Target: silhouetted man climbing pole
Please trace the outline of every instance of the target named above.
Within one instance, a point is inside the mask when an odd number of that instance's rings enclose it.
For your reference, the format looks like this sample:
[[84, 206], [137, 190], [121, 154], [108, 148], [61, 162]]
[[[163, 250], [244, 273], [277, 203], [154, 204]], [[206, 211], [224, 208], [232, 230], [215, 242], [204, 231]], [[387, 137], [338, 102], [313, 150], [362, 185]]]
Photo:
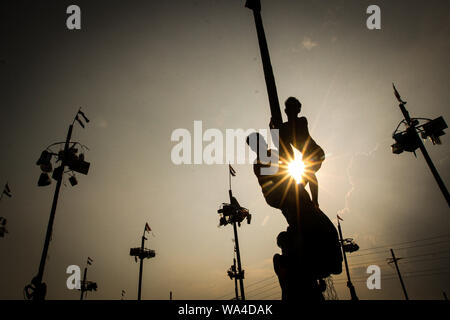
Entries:
[[275, 254], [273, 260], [275, 273], [277, 274], [282, 292], [282, 299], [292, 301], [323, 300], [322, 292], [325, 288], [323, 280], [331, 274], [338, 274], [342, 272], [342, 258], [340, 246], [336, 229], [329, 219], [311, 200], [303, 185], [293, 183], [293, 178], [289, 176], [285, 167], [281, 164], [277, 173], [271, 175], [263, 174], [261, 169], [265, 167], [278, 166], [278, 164], [260, 162], [258, 149], [271, 154], [277, 150], [269, 150], [266, 142], [260, 134], [254, 133], [247, 138], [247, 142], [252, 150], [258, 154], [253, 168], [267, 204], [275, 208], [280, 209], [288, 224], [287, 230], [280, 233], [277, 239], [277, 244], [281, 250], [282, 254]]
[[[316, 175], [316, 173], [320, 168], [325, 158], [325, 154], [323, 150], [310, 136], [308, 128], [308, 123], [306, 117], [297, 117], [301, 111], [302, 104], [295, 97], [289, 97], [285, 103], [285, 112], [289, 120], [281, 125], [279, 134], [280, 140], [280, 159], [285, 162], [291, 159], [294, 159], [294, 154], [291, 146], [299, 150], [302, 154], [305, 167], [305, 172], [304, 176], [305, 180], [305, 187], [308, 182], [311, 193], [313, 203], [318, 207], [318, 181]], [[273, 128], [272, 120], [271, 122], [271, 127]]]
[[[275, 254], [273, 258], [274, 268], [279, 280], [282, 291], [282, 299], [293, 301], [319, 301], [324, 299], [322, 293], [326, 289], [323, 279], [331, 274], [338, 274], [342, 272], [342, 257], [336, 229], [326, 215], [318, 207], [318, 186], [315, 174], [320, 167], [324, 159], [324, 152], [309, 135], [306, 117], [297, 118], [301, 108], [300, 102], [294, 98], [289, 98], [286, 102], [286, 113], [289, 120], [283, 124], [275, 82], [261, 16], [261, 5], [259, 0], [247, 0], [245, 6], [253, 11], [269, 101], [271, 116], [270, 129], [279, 129], [280, 143], [278, 152], [282, 163], [261, 163], [259, 151], [267, 150], [268, 155], [276, 151], [267, 149], [267, 145], [260, 135], [250, 136], [247, 141], [252, 149], [257, 153], [257, 159], [254, 165], [254, 171], [266, 201], [271, 206], [281, 210], [288, 223], [288, 229], [279, 234], [277, 242], [283, 254]], [[293, 147], [303, 154], [307, 174], [301, 173], [303, 183], [293, 183], [293, 178], [288, 165], [294, 154]], [[263, 174], [261, 168], [276, 167], [275, 174]], [[304, 187], [309, 182], [313, 201]]]
[[301, 108], [301, 103], [296, 99], [291, 97], [285, 102], [286, 108], [285, 110], [288, 117], [288, 122], [282, 124], [282, 119], [276, 86], [267, 43], [262, 21], [260, 0], [247, 0], [245, 6], [253, 11], [263, 67], [271, 113], [271, 122], [270, 127], [273, 129], [280, 129], [280, 158], [285, 161], [289, 159], [286, 155], [292, 155], [291, 144], [303, 154], [304, 161], [307, 166], [308, 173], [305, 182], [309, 183], [314, 204], [318, 206], [318, 185], [317, 178], [315, 174], [320, 167], [324, 159], [324, 151], [313, 141], [309, 135], [306, 117], [297, 118]]

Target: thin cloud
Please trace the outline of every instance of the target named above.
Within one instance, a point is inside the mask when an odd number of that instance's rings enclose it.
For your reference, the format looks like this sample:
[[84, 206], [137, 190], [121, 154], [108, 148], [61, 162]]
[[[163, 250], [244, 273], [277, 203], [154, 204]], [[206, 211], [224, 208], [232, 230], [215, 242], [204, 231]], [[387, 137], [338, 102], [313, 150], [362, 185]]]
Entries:
[[303, 48], [307, 49], [309, 51], [313, 49], [313, 48], [318, 46], [319, 45], [318, 42], [314, 41], [310, 38], [309, 37], [305, 37], [302, 42], [301, 44]]
[[108, 127], [108, 122], [106, 120], [102, 119], [98, 122], [98, 127], [103, 128], [103, 129]]
[[356, 158], [362, 156], [367, 157], [371, 157], [378, 149], [380, 144], [376, 144], [376, 145], [371, 151], [367, 152], [358, 152], [352, 156], [352, 157], [347, 168], [347, 175], [350, 186], [350, 190], [346, 193], [344, 202], [345, 204], [344, 208], [343, 208], [336, 213], [341, 217], [350, 212], [350, 199], [355, 189], [355, 183], [354, 178], [351, 173], [352, 167], [353, 169], [354, 162]]

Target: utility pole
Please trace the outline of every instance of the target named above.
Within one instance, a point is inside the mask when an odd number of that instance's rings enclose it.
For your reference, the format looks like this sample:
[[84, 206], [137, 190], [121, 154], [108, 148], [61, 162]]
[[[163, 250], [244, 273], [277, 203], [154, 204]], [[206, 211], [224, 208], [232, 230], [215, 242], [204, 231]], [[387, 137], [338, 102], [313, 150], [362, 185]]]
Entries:
[[[3, 238], [8, 231], [7, 230], [6, 228], [7, 220], [6, 218], [0, 216], [0, 238]], [[12, 195], [8, 182], [7, 182], [4, 187], [4, 189], [2, 193], [0, 195], [0, 203], [4, 195], [5, 195], [10, 198], [12, 197]]]
[[[400, 102], [399, 106], [402, 113], [406, 122], [406, 131], [412, 140], [420, 149], [435, 179], [443, 195], [447, 202], [448, 206], [450, 206], [450, 196], [448, 191], [428, 153], [424, 145], [417, 132], [416, 127], [418, 123], [417, 119], [411, 118], [405, 106], [406, 102], [402, 100], [399, 94], [394, 85], [393, 86], [396, 98]], [[447, 127], [442, 117], [429, 122], [439, 123], [440, 128], [438, 128], [438, 131], [442, 131], [441, 135], [444, 134], [442, 130]], [[437, 121], [441, 120], [442, 122]]]
[[[237, 280], [238, 280], [235, 274], [234, 279], [235, 285], [235, 289], [236, 301], [239, 300], [238, 282]], [[233, 269], [236, 270], [236, 260], [234, 257], [233, 262]]]
[[145, 232], [150, 232], [151, 228], [149, 227], [148, 223], [146, 223], [143, 234], [141, 240], [141, 247], [135, 248], [131, 248], [130, 251], [130, 256], [134, 256], [137, 263], [137, 259], [141, 260], [140, 261], [139, 275], [138, 284], [138, 300], [141, 300], [142, 278], [143, 272], [143, 260], [155, 257], [155, 251], [150, 249], [146, 249], [145, 246], [145, 240], [148, 240], [145, 236]]
[[[69, 146], [75, 121], [77, 121], [84, 129], [84, 125], [81, 121], [78, 116], [81, 115], [87, 123], [89, 120], [80, 109], [79, 109], [72, 123], [69, 127], [62, 155], [63, 156], [57, 155], [61, 163], [60, 167], [56, 168], [53, 177], [57, 182], [52, 203], [51, 211], [47, 228], [43, 249], [39, 266], [38, 274], [32, 279], [31, 283], [24, 288], [25, 293], [28, 299], [39, 300], [44, 300], [46, 295], [47, 288], [45, 283], [42, 282], [43, 280], [45, 265], [48, 253], [49, 245], [51, 240], [54, 222], [59, 195], [65, 169], [66, 165], [73, 171], [77, 171], [87, 175], [89, 168], [89, 163], [84, 162], [84, 154], [82, 159], [74, 159], [74, 155], [70, 154], [70, 150]], [[51, 156], [56, 155], [47, 153], [49, 155], [48, 164], [50, 165]], [[47, 185], [50, 184], [50, 179]]]
[[85, 291], [86, 291], [86, 286], [87, 270], [87, 265], [84, 270], [83, 281], [81, 284], [81, 287], [80, 292], [81, 290], [80, 300], [83, 300], [83, 296]]
[[[234, 278], [235, 290], [235, 300], [239, 300], [238, 282], [239, 274], [237, 270], [236, 263], [236, 258], [233, 258], [233, 265], [231, 265], [230, 269], [227, 271], [228, 275], [232, 281]], [[233, 251], [236, 252], [236, 249]]]
[[96, 284], [90, 281], [89, 283], [87, 280], [87, 274], [88, 266], [91, 265], [92, 265], [93, 261], [94, 260], [89, 257], [87, 258], [86, 267], [85, 265], [83, 280], [81, 284], [80, 291], [81, 291], [80, 300], [83, 300], [85, 296], [85, 292], [90, 291], [98, 289], [97, 288]]
[[351, 281], [350, 273], [349, 270], [346, 255], [346, 253], [343, 245], [344, 241], [341, 228], [339, 215], [338, 217], [338, 228], [340, 239], [341, 247], [344, 259], [347, 277], [347, 286], [349, 289], [351, 297], [351, 300], [357, 301], [358, 300], [355, 289]]
[[400, 271], [398, 266], [397, 261], [401, 259], [402, 258], [396, 258], [393, 250], [394, 249], [390, 249], [392, 257], [392, 260], [388, 263], [392, 263], [392, 261], [395, 265], [397, 272], [404, 294], [406, 300], [409, 300], [404, 282], [403, 281]]
[[11, 191], [9, 187], [9, 183], [7, 181], [4, 187], [3, 191], [0, 195], [0, 203], [3, 198], [3, 195], [5, 195], [10, 198], [12, 197], [12, 195]]
[[[142, 282], [143, 264], [143, 257], [141, 256], [139, 257], [140, 261], [139, 277], [138, 294], [138, 300], [141, 300], [141, 294]], [[141, 252], [145, 251], [144, 250], [144, 246], [146, 238], [145, 237], [145, 230], [143, 236], [142, 234], [141, 245]]]
[[[65, 157], [63, 157], [61, 165], [62, 170], [61, 174], [57, 176], [57, 183], [55, 189], [49, 220], [47, 228], [45, 240], [40, 262], [38, 274], [31, 282], [36, 286], [35, 294], [32, 300], [44, 300], [46, 293], [46, 284], [42, 283], [44, 272], [46, 260], [48, 253], [49, 246], [52, 234], [53, 227], [59, 195], [60, 190], [63, 176], [62, 172], [64, 172], [66, 164]], [[73, 124], [72, 123], [69, 127], [65, 143], [64, 154], [68, 154], [69, 145], [72, 134]]]
[[[237, 228], [237, 223], [236, 219], [233, 219], [233, 226], [235, 242], [235, 246], [237, 259], [238, 275], [240, 285], [241, 299], [241, 300], [245, 300], [244, 286], [243, 279], [244, 278], [242, 270], [240, 254], [239, 244]], [[230, 188], [229, 193], [230, 199], [230, 203], [234, 202], [233, 201], [232, 198], [233, 198], [232, 194], [232, 190]]]
[[244, 275], [244, 271], [242, 268], [237, 227], [238, 226], [240, 227], [243, 220], [247, 218], [247, 223], [250, 224], [251, 220], [251, 215], [248, 209], [242, 207], [232, 193], [231, 184], [231, 176], [236, 176], [236, 172], [229, 163], [229, 184], [230, 182], [229, 195], [230, 203], [222, 203], [223, 207], [216, 212], [220, 215], [219, 226], [224, 226], [228, 224], [232, 224], [233, 226], [235, 246], [234, 250], [235, 250], [237, 261], [237, 273], [233, 273], [235, 277], [239, 278], [241, 298], [241, 300], [245, 300], [244, 283], [243, 284]]

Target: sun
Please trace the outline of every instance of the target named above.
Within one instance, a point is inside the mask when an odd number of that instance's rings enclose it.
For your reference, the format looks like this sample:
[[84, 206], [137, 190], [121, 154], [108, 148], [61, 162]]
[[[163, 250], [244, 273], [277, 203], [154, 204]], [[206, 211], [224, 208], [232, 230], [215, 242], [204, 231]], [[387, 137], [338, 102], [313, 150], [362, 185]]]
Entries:
[[305, 173], [305, 166], [301, 152], [294, 147], [292, 145], [292, 148], [294, 152], [294, 159], [292, 160], [288, 163], [288, 170], [289, 174], [293, 177], [297, 184], [299, 184], [302, 182], [304, 173]]

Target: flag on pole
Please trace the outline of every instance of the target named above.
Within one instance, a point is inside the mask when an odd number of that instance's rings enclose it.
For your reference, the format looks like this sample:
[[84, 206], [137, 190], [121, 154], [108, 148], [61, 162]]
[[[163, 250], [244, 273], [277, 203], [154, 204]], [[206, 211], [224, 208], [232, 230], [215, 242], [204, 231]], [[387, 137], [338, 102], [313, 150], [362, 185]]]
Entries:
[[4, 187], [3, 194], [4, 194], [9, 197], [11, 198], [12, 196], [12, 194], [8, 184], [7, 182]]
[[85, 124], [83, 123], [79, 117], [80, 114], [82, 118], [83, 118], [86, 123], [87, 123], [91, 122], [89, 120], [84, 113], [80, 110], [79, 110], [75, 118], [75, 120], [79, 123], [82, 128], [85, 128]]
[[395, 96], [399, 102], [405, 104], [405, 103], [401, 98], [401, 97], [394, 84], [394, 83], [392, 84], [393, 86]]
[[87, 263], [88, 265], [92, 265], [93, 259], [92, 260], [89, 256], [87, 259]]
[[76, 119], [76, 120], [80, 125], [82, 128], [85, 128], [85, 126], [83, 122], [79, 119], [78, 114], [75, 119]]
[[154, 238], [155, 236], [153, 232], [148, 223], [146, 223], [145, 228], [144, 235], [145, 233], [146, 232], [150, 232], [148, 233], [152, 232], [151, 233]]
[[236, 176], [236, 172], [233, 167], [229, 164], [229, 171], [232, 176]]
[[338, 220], [344, 221], [338, 214], [337, 216]]
[[83, 117], [86, 122], [89, 123], [90, 121], [86, 116], [80, 109], [78, 112], [78, 114], [79, 114]]

